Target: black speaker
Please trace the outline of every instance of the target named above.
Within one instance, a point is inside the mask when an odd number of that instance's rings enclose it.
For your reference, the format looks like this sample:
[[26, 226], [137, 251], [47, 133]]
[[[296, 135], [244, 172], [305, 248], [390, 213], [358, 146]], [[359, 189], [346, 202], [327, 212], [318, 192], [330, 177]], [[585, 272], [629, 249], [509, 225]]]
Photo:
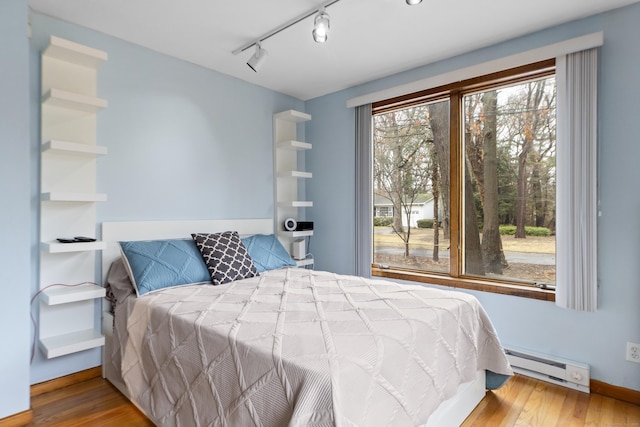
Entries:
[[314, 228], [314, 223], [309, 221], [298, 221], [294, 231], [304, 231], [313, 230]]

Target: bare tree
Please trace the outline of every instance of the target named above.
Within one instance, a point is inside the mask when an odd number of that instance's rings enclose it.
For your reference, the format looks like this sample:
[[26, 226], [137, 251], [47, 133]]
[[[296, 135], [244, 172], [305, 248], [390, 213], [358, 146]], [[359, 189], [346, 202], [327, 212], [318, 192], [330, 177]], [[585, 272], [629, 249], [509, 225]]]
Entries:
[[515, 238], [526, 238], [525, 225], [547, 226], [555, 223], [555, 181], [554, 177], [555, 165], [555, 88], [554, 79], [543, 79], [521, 85], [518, 90], [511, 94], [503, 107], [503, 117], [500, 125], [503, 143], [509, 145], [513, 156], [516, 160], [516, 195], [514, 208], [516, 231]]
[[436, 157], [435, 150], [432, 152], [432, 159], [431, 178], [433, 202], [433, 244], [432, 259], [435, 261], [439, 261], [439, 213], [440, 181], [438, 164], [437, 160], [433, 158]]
[[469, 168], [465, 168], [465, 172], [464, 185], [465, 185], [464, 198], [465, 207], [464, 212], [464, 218], [465, 224], [464, 228], [465, 268], [465, 273], [470, 274], [479, 275], [484, 276], [485, 272], [482, 254], [477, 214], [475, 206], [473, 186], [469, 171]]
[[[433, 182], [432, 187], [441, 195], [443, 216], [442, 221], [443, 234], [445, 239], [450, 239], [450, 168], [449, 162], [450, 156], [450, 133], [449, 100], [445, 101], [440, 101], [428, 104], [429, 121], [433, 137], [433, 143], [435, 154], [435, 159], [439, 173], [440, 178], [437, 185]], [[434, 199], [437, 199], [434, 193]]]
[[[431, 141], [430, 134], [426, 121], [426, 109], [422, 106], [411, 108], [391, 112], [376, 116], [376, 136], [377, 134], [374, 168], [375, 181], [377, 186], [376, 191], [391, 200], [393, 208], [393, 231], [403, 240], [405, 257], [410, 255], [410, 247], [411, 229], [410, 224], [413, 207], [419, 195], [427, 192], [430, 181], [430, 160], [429, 145]], [[403, 226], [403, 215], [408, 227]]]
[[515, 238], [525, 238], [526, 207], [527, 199], [527, 160], [537, 134], [540, 123], [540, 118], [538, 113], [538, 109], [544, 93], [545, 80], [542, 80], [527, 84], [526, 109], [524, 116], [524, 121], [521, 150], [518, 156], [518, 182], [517, 186], [518, 190], [516, 216], [516, 229]]
[[485, 270], [492, 273], [502, 274], [506, 260], [504, 256], [499, 228], [498, 205], [497, 151], [497, 124], [496, 120], [497, 110], [497, 91], [484, 92], [481, 97], [482, 110], [484, 121], [482, 128], [483, 154], [483, 180], [484, 184], [483, 213], [482, 253]]
[[[474, 179], [482, 208], [482, 217], [483, 221], [481, 246], [482, 252], [483, 265], [486, 272], [501, 274], [507, 265], [503, 250], [499, 227], [498, 204], [499, 206], [498, 189], [497, 144], [497, 92], [493, 90], [482, 93], [465, 96], [465, 148], [467, 168]], [[467, 211], [475, 207], [475, 200], [465, 200], [465, 219]]]
[[554, 228], [555, 218], [555, 163], [556, 121], [555, 108], [556, 90], [547, 83], [544, 97], [540, 106], [539, 115], [542, 122], [535, 146], [530, 155], [533, 204], [533, 214], [535, 227], [543, 227]]
[[480, 100], [482, 94], [474, 94], [465, 97], [465, 114], [467, 119], [465, 123], [465, 142], [466, 162], [477, 188], [477, 192], [482, 206], [484, 205], [484, 163], [483, 138], [484, 116], [479, 112], [481, 103]]

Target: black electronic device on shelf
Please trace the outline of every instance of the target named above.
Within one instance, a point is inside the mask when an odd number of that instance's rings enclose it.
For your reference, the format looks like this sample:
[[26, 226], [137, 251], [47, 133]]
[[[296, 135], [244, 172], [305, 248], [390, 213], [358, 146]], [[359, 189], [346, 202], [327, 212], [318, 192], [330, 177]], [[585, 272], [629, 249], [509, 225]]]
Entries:
[[76, 236], [78, 237], [70, 238], [57, 238], [56, 240], [61, 243], [71, 243], [90, 242], [94, 242], [97, 240], [94, 238], [87, 237], [81, 236]]
[[306, 231], [313, 230], [314, 228], [314, 223], [311, 221], [298, 221], [295, 231]]
[[286, 231], [309, 231], [314, 229], [314, 223], [311, 221], [298, 221], [293, 218], [286, 218], [283, 225]]

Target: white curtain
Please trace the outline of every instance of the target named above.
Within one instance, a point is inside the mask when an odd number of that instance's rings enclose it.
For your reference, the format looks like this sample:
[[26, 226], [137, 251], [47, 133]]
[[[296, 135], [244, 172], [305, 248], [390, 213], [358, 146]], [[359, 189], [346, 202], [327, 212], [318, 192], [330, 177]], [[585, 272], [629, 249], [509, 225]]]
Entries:
[[356, 107], [355, 134], [356, 163], [355, 168], [356, 195], [355, 236], [355, 274], [364, 277], [371, 277], [371, 267], [373, 250], [372, 246], [373, 214], [372, 209], [373, 205], [372, 186], [373, 155], [372, 132], [372, 108], [371, 103]]
[[557, 89], [557, 174], [556, 267], [556, 304], [560, 307], [583, 311], [596, 311], [597, 305], [597, 104], [597, 47], [557, 58], [556, 65]]

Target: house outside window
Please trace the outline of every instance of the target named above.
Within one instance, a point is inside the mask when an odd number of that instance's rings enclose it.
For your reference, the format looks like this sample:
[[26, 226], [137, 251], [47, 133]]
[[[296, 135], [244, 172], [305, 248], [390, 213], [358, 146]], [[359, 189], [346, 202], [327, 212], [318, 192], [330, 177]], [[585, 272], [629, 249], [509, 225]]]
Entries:
[[393, 215], [393, 208], [390, 206], [374, 206], [374, 216], [379, 217], [392, 217]]
[[[413, 280], [448, 283], [452, 279], [474, 289], [490, 288], [496, 285], [539, 287], [541, 283], [552, 287], [555, 283], [555, 186], [556, 96], [554, 64], [551, 60], [484, 78], [480, 78], [397, 99], [380, 102], [373, 106], [374, 171], [373, 176], [374, 205], [386, 200], [391, 206], [392, 223], [385, 227], [374, 227], [374, 275]], [[428, 212], [424, 212], [425, 204], [424, 195], [429, 195]], [[374, 213], [383, 212], [379, 207], [374, 206]]]

